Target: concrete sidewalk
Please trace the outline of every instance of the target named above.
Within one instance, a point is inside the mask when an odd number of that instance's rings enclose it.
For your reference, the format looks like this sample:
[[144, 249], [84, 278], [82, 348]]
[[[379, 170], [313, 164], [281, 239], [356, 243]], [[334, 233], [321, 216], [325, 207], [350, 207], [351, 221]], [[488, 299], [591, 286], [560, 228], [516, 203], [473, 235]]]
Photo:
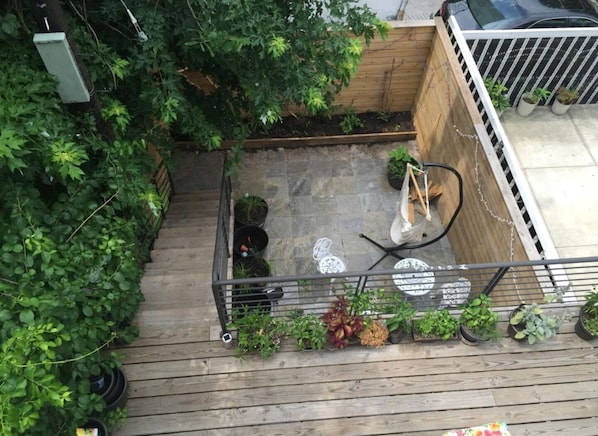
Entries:
[[598, 151], [598, 105], [573, 105], [565, 115], [559, 116], [552, 113], [549, 107], [539, 107], [528, 117], [520, 117], [514, 109], [505, 112], [501, 119], [502, 125], [515, 152], [528, 183], [548, 234], [539, 234], [543, 246], [551, 248], [547, 252], [548, 258], [556, 255], [561, 258], [593, 256], [598, 254]]

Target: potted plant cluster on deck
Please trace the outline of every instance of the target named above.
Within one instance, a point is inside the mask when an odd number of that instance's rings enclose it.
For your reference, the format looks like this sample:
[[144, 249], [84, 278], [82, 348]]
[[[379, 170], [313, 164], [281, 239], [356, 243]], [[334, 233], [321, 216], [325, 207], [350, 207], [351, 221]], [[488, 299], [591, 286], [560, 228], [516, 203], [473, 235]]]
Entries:
[[586, 302], [580, 309], [578, 319], [575, 326], [575, 333], [581, 338], [585, 340], [593, 340], [598, 338], [598, 289], [594, 286], [591, 292], [584, 296]]

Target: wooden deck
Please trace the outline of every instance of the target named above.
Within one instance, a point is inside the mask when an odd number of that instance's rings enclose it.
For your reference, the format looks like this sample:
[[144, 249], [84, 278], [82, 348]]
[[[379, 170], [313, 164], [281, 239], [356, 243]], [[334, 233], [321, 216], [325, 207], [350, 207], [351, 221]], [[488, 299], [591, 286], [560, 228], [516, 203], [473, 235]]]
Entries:
[[142, 285], [146, 300], [137, 319], [141, 334], [140, 339], [119, 351], [126, 356], [124, 368], [130, 382], [128, 419], [117, 435], [271, 435], [308, 434], [353, 435], [374, 434], [441, 435], [443, 431], [502, 420], [507, 423], [513, 435], [598, 435], [598, 344], [582, 341], [573, 332], [573, 322], [563, 326], [559, 335], [546, 343], [533, 346], [517, 343], [508, 338], [474, 347], [458, 342], [425, 344], [408, 342], [379, 349], [356, 347], [343, 350], [296, 352], [292, 340], [285, 340], [281, 351], [268, 361], [253, 355], [240, 362], [218, 339], [219, 330], [210, 285], [217, 202], [215, 190], [200, 194], [178, 194], [175, 198], [156, 245], [152, 263], [147, 265]]

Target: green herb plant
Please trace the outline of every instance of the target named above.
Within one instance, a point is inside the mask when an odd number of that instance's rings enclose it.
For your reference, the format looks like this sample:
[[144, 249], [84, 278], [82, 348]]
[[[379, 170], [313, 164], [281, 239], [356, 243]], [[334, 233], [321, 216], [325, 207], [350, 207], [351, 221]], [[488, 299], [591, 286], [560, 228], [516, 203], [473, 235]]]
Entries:
[[508, 90], [508, 88], [502, 84], [501, 80], [490, 77], [484, 80], [484, 83], [490, 97], [493, 105], [497, 112], [501, 112], [507, 109], [511, 106], [508, 98], [505, 94]]
[[247, 353], [259, 353], [263, 359], [269, 359], [279, 350], [282, 337], [286, 334], [286, 325], [285, 320], [272, 317], [270, 314], [257, 310], [251, 310], [246, 308], [237, 312], [234, 318], [237, 320], [230, 326], [237, 329], [237, 339], [236, 356], [242, 360]]
[[530, 91], [526, 92], [522, 95], [522, 99], [531, 104], [538, 104], [540, 101], [545, 100], [549, 97], [550, 93], [551, 92], [546, 89], [538, 87]]
[[391, 317], [386, 319], [386, 325], [390, 332], [401, 329], [411, 333], [411, 321], [417, 312], [416, 310], [410, 302], [403, 300], [398, 292], [393, 292], [390, 297], [386, 298], [384, 312], [391, 314]]
[[343, 132], [343, 133], [348, 134], [352, 133], [356, 129], [364, 127], [363, 123], [354, 110], [348, 110], [339, 124], [339, 126]]
[[413, 321], [413, 326], [416, 331], [423, 336], [428, 338], [435, 337], [439, 337], [443, 340], [447, 340], [455, 336], [460, 322], [455, 317], [451, 315], [447, 309], [443, 309], [441, 310], [430, 310], [424, 313], [422, 317]]
[[462, 307], [462, 312], [459, 319], [460, 323], [476, 336], [483, 340], [497, 339], [500, 335], [497, 327], [498, 319], [498, 313], [492, 311], [492, 303], [491, 298], [484, 294], [481, 294], [474, 298]]
[[582, 312], [584, 313], [583, 322], [584, 327], [588, 330], [588, 332], [595, 336], [598, 335], [598, 289], [594, 286], [592, 289], [592, 291], [584, 296], [585, 302]]
[[387, 167], [388, 173], [394, 177], [404, 177], [407, 171], [407, 164], [410, 163], [419, 169], [419, 166], [409, 151], [405, 146], [401, 145], [396, 148], [389, 151], [388, 153], [389, 159], [387, 163]]
[[289, 335], [297, 341], [297, 346], [299, 350], [310, 349], [321, 349], [328, 339], [328, 332], [326, 324], [317, 316], [313, 314], [299, 314], [299, 315], [291, 318], [289, 325]]

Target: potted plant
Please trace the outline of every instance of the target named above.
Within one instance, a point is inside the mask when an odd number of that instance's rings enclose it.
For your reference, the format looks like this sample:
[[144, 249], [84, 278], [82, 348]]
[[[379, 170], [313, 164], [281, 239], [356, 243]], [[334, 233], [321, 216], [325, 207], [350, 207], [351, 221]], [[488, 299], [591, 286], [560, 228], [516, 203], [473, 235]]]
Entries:
[[380, 320], [371, 320], [366, 322], [364, 329], [358, 334], [358, 336], [362, 345], [372, 347], [379, 348], [383, 347], [387, 340], [389, 336], [389, 331], [384, 322]]
[[243, 359], [243, 356], [248, 353], [259, 353], [263, 359], [267, 359], [273, 356], [274, 353], [279, 350], [281, 339], [286, 333], [286, 323], [282, 320], [273, 318], [269, 313], [265, 313], [258, 311], [254, 311], [243, 309], [235, 314], [237, 319], [231, 327], [237, 328], [237, 346], [235, 350], [238, 358]]
[[[234, 286], [232, 298], [233, 302], [233, 310], [243, 308], [248, 311], [255, 310], [269, 314], [271, 307], [271, 302], [264, 290], [267, 282], [260, 282], [256, 283], [248, 283]], [[234, 263], [232, 272], [234, 279], [256, 278], [267, 277], [271, 275], [271, 267], [268, 261], [260, 257], [242, 257]]]
[[503, 112], [511, 106], [509, 99], [505, 94], [508, 90], [508, 88], [502, 84], [500, 80], [489, 77], [484, 80], [484, 83], [489, 95], [493, 105], [499, 117], [501, 116]]
[[112, 411], [118, 408], [124, 408], [128, 400], [128, 380], [125, 373], [119, 366], [116, 366], [108, 371], [102, 370], [100, 374], [90, 378], [90, 392], [101, 396], [106, 405], [105, 410], [108, 411]]
[[268, 245], [269, 239], [267, 232], [261, 227], [253, 225], [247, 225], [235, 230], [233, 237], [233, 250], [235, 254], [241, 257], [254, 256], [258, 256], [262, 254]]
[[579, 92], [575, 89], [562, 86], [557, 89], [556, 93], [556, 97], [551, 107], [552, 112], [559, 115], [566, 113], [570, 106], [577, 101], [579, 97]]
[[562, 323], [566, 320], [566, 316], [560, 317], [546, 315], [543, 310], [536, 302], [532, 304], [522, 304], [513, 310], [509, 317], [508, 333], [510, 337], [518, 341], [522, 341], [527, 340], [529, 344], [544, 341], [556, 335]]
[[413, 337], [415, 341], [430, 341], [456, 339], [457, 329], [459, 325], [459, 321], [455, 317], [451, 315], [447, 309], [440, 310], [428, 310], [421, 318], [413, 320]]
[[296, 316], [292, 317], [289, 326], [289, 335], [297, 341], [297, 346], [299, 350], [314, 349], [321, 349], [326, 341], [328, 336], [328, 330], [326, 324], [317, 316], [313, 314], [299, 314]]
[[540, 101], [547, 99], [550, 94], [548, 90], [543, 88], [537, 87], [530, 91], [524, 93], [521, 98], [518, 105], [517, 109], [517, 113], [522, 116], [527, 116], [531, 114]]
[[248, 193], [244, 193], [243, 196], [236, 200], [234, 207], [234, 213], [236, 228], [248, 225], [254, 225], [259, 227], [263, 227], [268, 213], [268, 204], [264, 199], [256, 195], [251, 195]]
[[391, 150], [388, 152], [389, 158], [387, 165], [387, 176], [389, 184], [395, 189], [399, 190], [402, 188], [403, 180], [407, 173], [407, 164], [409, 163], [418, 168], [420, 168], [420, 166], [415, 158], [410, 153], [408, 149], [405, 146], [401, 145], [396, 148]]
[[87, 422], [83, 426], [76, 428], [76, 436], [109, 436], [108, 426], [101, 420], [97, 418], [89, 418]]
[[406, 334], [411, 332], [411, 321], [417, 312], [411, 303], [402, 299], [399, 293], [394, 292], [384, 311], [393, 315], [391, 317], [386, 319], [386, 325], [389, 331], [389, 341], [394, 344], [398, 344]]
[[579, 316], [575, 326], [575, 333], [581, 338], [585, 340], [592, 340], [598, 338], [598, 289], [594, 286], [591, 292], [584, 296], [586, 302], [580, 309]]
[[472, 344], [476, 344], [481, 341], [486, 341], [491, 339], [495, 339], [499, 337], [499, 332], [497, 327], [498, 319], [498, 314], [492, 310], [492, 299], [485, 294], [481, 294], [474, 298], [464, 305], [459, 319], [460, 325], [460, 334], [465, 343]]
[[361, 315], [356, 315], [351, 309], [349, 301], [343, 296], [339, 296], [332, 304], [327, 312], [323, 314], [321, 318], [327, 327], [328, 333], [328, 338], [335, 348], [345, 348], [351, 339], [356, 338], [364, 327], [364, 317]]

